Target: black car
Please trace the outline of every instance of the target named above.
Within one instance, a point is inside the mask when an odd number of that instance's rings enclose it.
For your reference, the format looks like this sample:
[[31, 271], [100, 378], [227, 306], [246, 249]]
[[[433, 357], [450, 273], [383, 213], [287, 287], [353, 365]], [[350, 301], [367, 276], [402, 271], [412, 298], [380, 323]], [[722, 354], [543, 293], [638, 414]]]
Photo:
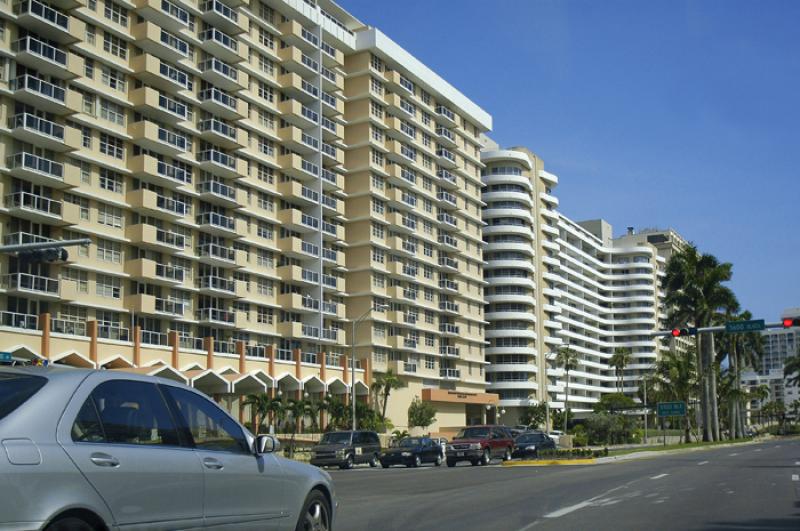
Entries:
[[381, 452], [380, 441], [377, 433], [369, 431], [343, 431], [326, 433], [322, 438], [319, 444], [312, 448], [310, 464], [318, 466], [338, 466], [343, 469], [351, 469], [355, 463], [369, 463], [371, 467], [376, 467], [379, 462], [379, 457]]
[[516, 458], [537, 457], [539, 450], [556, 449], [555, 441], [545, 434], [541, 432], [528, 432], [520, 435], [514, 440], [514, 446], [512, 456]]
[[427, 437], [408, 437], [401, 440], [397, 447], [385, 450], [379, 459], [384, 469], [394, 465], [404, 465], [408, 467], [419, 467], [422, 463], [431, 462], [438, 466], [442, 464], [444, 458], [441, 445]]

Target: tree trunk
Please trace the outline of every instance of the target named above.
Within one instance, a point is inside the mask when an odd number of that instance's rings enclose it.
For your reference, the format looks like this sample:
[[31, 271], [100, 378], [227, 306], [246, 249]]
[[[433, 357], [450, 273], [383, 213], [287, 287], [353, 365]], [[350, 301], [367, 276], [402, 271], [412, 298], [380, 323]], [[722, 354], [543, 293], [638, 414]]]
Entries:
[[708, 345], [706, 349], [709, 372], [709, 381], [710, 387], [709, 392], [711, 401], [710, 406], [713, 435], [714, 441], [721, 441], [719, 414], [719, 405], [717, 389], [717, 366], [715, 361], [714, 344], [714, 338], [713, 333], [708, 332]]
[[690, 415], [689, 412], [688, 404], [687, 402], [686, 413], [684, 420], [684, 431], [685, 443], [687, 444], [691, 443]]
[[697, 372], [700, 377], [700, 396], [701, 416], [703, 424], [702, 429], [703, 434], [702, 438], [705, 443], [711, 440], [711, 434], [709, 430], [710, 425], [710, 421], [708, 397], [708, 383], [705, 368], [705, 357], [703, 353], [703, 346], [705, 342], [701, 340], [703, 335], [699, 334], [696, 337]]
[[569, 412], [568, 403], [569, 379], [568, 375], [570, 371], [566, 371], [566, 386], [565, 390], [564, 411], [564, 434], [567, 434], [568, 416]]

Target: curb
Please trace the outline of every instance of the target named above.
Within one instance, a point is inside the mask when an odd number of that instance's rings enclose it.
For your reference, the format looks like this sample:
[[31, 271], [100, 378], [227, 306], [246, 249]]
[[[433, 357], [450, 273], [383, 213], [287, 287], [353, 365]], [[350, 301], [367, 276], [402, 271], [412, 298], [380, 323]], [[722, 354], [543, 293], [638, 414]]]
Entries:
[[549, 466], [565, 466], [588, 465], [592, 465], [597, 464], [596, 459], [592, 458], [586, 459], [575, 459], [553, 460], [534, 460], [512, 461], [504, 461], [501, 466], [508, 467], [526, 467]]

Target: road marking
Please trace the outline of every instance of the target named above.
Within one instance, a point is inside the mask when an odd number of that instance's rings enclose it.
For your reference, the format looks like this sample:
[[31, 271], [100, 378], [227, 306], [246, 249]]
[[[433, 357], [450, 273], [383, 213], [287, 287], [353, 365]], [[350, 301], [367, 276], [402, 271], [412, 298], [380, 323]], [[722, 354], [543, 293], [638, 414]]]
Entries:
[[794, 474], [792, 476], [792, 481], [800, 481], [800, 475]]
[[737, 456], [740, 454], [736, 453], [733, 453], [729, 454], [729, 456]]
[[796, 466], [800, 466], [800, 461], [797, 461], [793, 464]]
[[763, 450], [759, 448], [760, 449], [756, 449], [753, 451], [758, 452], [762, 451]]
[[546, 518], [557, 518], [591, 505], [593, 501], [589, 500], [570, 506], [566, 507], [550, 513], [543, 516]]
[[708, 463], [710, 461], [702, 461], [696, 464], [700, 465], [704, 465]]
[[654, 476], [650, 478], [652, 480], [659, 479], [669, 475], [670, 474], [664, 473], [662, 473], [662, 474]]

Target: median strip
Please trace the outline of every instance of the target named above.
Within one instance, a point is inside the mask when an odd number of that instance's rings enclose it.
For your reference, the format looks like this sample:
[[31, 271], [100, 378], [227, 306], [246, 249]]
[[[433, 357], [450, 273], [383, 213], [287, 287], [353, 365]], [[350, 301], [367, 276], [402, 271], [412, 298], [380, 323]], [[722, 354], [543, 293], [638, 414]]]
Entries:
[[586, 465], [592, 465], [596, 464], [596, 460], [593, 458], [588, 458], [584, 459], [574, 459], [552, 460], [532, 460], [510, 461], [506, 461], [502, 462], [502, 466], [510, 467], [521, 466], [563, 466]]

